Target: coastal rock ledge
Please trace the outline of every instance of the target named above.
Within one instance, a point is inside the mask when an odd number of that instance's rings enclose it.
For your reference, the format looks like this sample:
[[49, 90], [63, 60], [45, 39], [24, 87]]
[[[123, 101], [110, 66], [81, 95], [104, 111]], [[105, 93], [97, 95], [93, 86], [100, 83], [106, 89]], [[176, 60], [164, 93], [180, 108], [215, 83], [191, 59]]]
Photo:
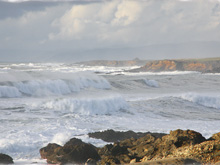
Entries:
[[[101, 148], [97, 148], [90, 144], [85, 143], [78, 139], [74, 138], [72, 139], [63, 146], [55, 144], [48, 144], [45, 148], [40, 149], [40, 153], [42, 158], [47, 160], [48, 163], [59, 164], [96, 164], [100, 165], [109, 164], [134, 164], [138, 163], [151, 165], [152, 164], [220, 164], [220, 133], [215, 134], [211, 137], [209, 139], [205, 139], [201, 134], [192, 130], [181, 130], [179, 129], [174, 131], [170, 131], [170, 134], [159, 136], [155, 136], [155, 134], [149, 133], [142, 137], [138, 138], [130, 138], [116, 142], [112, 144], [108, 144]], [[111, 132], [116, 133], [113, 131], [109, 131]]]

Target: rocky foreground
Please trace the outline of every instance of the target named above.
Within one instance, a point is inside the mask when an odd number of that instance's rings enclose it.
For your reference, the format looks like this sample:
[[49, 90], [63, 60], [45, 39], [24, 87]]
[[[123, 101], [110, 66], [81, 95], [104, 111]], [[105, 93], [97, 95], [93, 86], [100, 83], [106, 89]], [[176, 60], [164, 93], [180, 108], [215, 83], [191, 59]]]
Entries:
[[[131, 163], [154, 164], [219, 164], [220, 158], [220, 133], [215, 134], [208, 139], [204, 138], [201, 134], [192, 130], [181, 130], [179, 129], [174, 131], [170, 131], [170, 134], [157, 134], [147, 133], [145, 134], [135, 133], [131, 131], [125, 132], [116, 132], [112, 130], [101, 132], [96, 132], [89, 135], [98, 138], [103, 138], [103, 137], [109, 141], [111, 137], [114, 137], [113, 142], [115, 143], [106, 145], [102, 148], [98, 148], [90, 144], [82, 142], [81, 140], [74, 138], [70, 139], [63, 147], [57, 144], [51, 143], [44, 147], [40, 149], [40, 154], [43, 159], [47, 159], [47, 162], [53, 164], [101, 164], [127, 164]], [[128, 139], [118, 141], [122, 136]], [[128, 138], [126, 137], [131, 136]]]

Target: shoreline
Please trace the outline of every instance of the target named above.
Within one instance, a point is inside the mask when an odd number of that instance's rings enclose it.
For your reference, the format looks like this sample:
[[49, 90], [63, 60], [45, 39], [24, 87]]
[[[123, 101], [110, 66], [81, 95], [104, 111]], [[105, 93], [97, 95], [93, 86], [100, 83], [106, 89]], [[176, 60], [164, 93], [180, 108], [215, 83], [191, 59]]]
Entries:
[[[87, 134], [91, 138], [102, 139], [109, 143], [103, 147], [96, 147], [79, 139], [75, 138], [70, 139], [63, 147], [54, 143], [50, 143], [39, 150], [39, 159], [26, 159], [14, 160], [14, 164], [60, 164], [70, 164], [74, 163], [81, 164], [98, 164], [98, 165], [107, 163], [112, 164], [134, 164], [138, 163], [149, 164], [187, 164], [191, 162], [190, 164], [204, 164], [202, 163], [214, 164], [220, 162], [220, 132], [212, 135], [211, 137], [206, 139], [198, 132], [191, 130], [181, 130], [179, 129], [172, 131], [168, 134], [163, 133], [139, 132], [127, 131], [123, 132], [119, 131], [109, 130], [94, 132]], [[83, 155], [80, 160], [75, 160], [74, 155]], [[70, 157], [65, 155], [73, 154]]]

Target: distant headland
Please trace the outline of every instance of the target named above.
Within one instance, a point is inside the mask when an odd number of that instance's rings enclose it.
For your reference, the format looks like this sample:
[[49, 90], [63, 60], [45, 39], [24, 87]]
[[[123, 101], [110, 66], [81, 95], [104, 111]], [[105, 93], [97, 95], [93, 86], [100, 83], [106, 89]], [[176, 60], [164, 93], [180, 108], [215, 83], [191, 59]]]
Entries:
[[133, 60], [122, 61], [112, 60], [100, 60], [83, 62], [77, 63], [82, 65], [91, 66], [106, 66], [113, 67], [134, 66], [140, 66], [140, 67], [129, 71], [132, 72], [152, 72], [173, 71], [196, 71], [204, 73], [220, 73], [220, 57], [216, 57], [216, 58], [193, 59], [174, 59], [154, 60], [141, 60], [137, 58]]

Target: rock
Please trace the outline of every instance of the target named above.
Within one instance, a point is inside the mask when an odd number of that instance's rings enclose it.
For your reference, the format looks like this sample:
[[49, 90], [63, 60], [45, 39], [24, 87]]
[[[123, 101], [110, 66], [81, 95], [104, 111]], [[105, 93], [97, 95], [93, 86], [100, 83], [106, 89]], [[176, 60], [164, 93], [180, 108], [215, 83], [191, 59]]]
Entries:
[[45, 159], [49, 156], [53, 155], [56, 151], [56, 149], [62, 148], [61, 147], [61, 146], [57, 144], [53, 143], [49, 143], [47, 146], [40, 149], [40, 154], [42, 159]]
[[[54, 145], [48, 145], [48, 146], [41, 149], [40, 148], [41, 155], [46, 158], [48, 163], [57, 164], [75, 163], [78, 164], [84, 163], [90, 158], [96, 161], [98, 161], [100, 158], [95, 147], [93, 145], [82, 142], [80, 139], [72, 138], [62, 147]], [[49, 151], [50, 152], [45, 152], [45, 151]]]
[[167, 134], [161, 133], [154, 133], [146, 132], [144, 133], [140, 132], [136, 133], [132, 131], [120, 132], [121, 131], [107, 130], [106, 131], [100, 132], [88, 133], [89, 137], [100, 139], [101, 139], [107, 142], [116, 142], [127, 139], [131, 138], [135, 138], [136, 139], [144, 136], [148, 134], [152, 134], [154, 136], [158, 138], [163, 136]]
[[192, 130], [188, 130], [184, 131], [179, 129], [178, 130], [172, 131], [170, 131], [170, 134], [166, 136], [165, 135], [162, 139], [167, 142], [168, 141], [172, 141], [173, 144], [177, 147], [192, 145], [198, 144], [204, 141], [206, 141], [206, 139], [199, 133]]
[[196, 145], [190, 150], [189, 149], [189, 154], [193, 156], [193, 157], [202, 161], [203, 163], [207, 163], [212, 164], [218, 162], [220, 159], [220, 141], [210, 140], [212, 141], [206, 141], [200, 144]]
[[8, 155], [0, 153], [0, 164], [13, 164], [14, 163], [12, 158]]
[[166, 159], [156, 160], [145, 162], [143, 163], [146, 165], [188, 165], [186, 164], [191, 165], [198, 165], [202, 164], [200, 162], [193, 159], [187, 158], [164, 158]]
[[[85, 143], [78, 139], [74, 138], [70, 139], [63, 147], [56, 144], [49, 144], [45, 147], [40, 150], [41, 156], [42, 158], [46, 158], [48, 163], [64, 164], [68, 163], [69, 164], [100, 164], [98, 165], [107, 164], [126, 164], [133, 163], [135, 164], [140, 162], [144, 164], [201, 164], [199, 163], [208, 164], [212, 164], [220, 162], [220, 133], [214, 134], [211, 138], [207, 140], [199, 133], [195, 131], [191, 130], [179, 130], [170, 131], [170, 134], [157, 137], [152, 134], [148, 134], [144, 136], [137, 139], [133, 138], [123, 140], [119, 142], [115, 142], [114, 144], [108, 144], [101, 148], [95, 148], [93, 145]], [[119, 133], [114, 131], [107, 131], [108, 133], [111, 132], [114, 134]]]
[[220, 141], [220, 131], [219, 133], [213, 134], [211, 138], [208, 140], [216, 140]]
[[97, 161], [93, 159], [89, 158], [86, 162], [85, 165], [96, 165], [97, 163]]

